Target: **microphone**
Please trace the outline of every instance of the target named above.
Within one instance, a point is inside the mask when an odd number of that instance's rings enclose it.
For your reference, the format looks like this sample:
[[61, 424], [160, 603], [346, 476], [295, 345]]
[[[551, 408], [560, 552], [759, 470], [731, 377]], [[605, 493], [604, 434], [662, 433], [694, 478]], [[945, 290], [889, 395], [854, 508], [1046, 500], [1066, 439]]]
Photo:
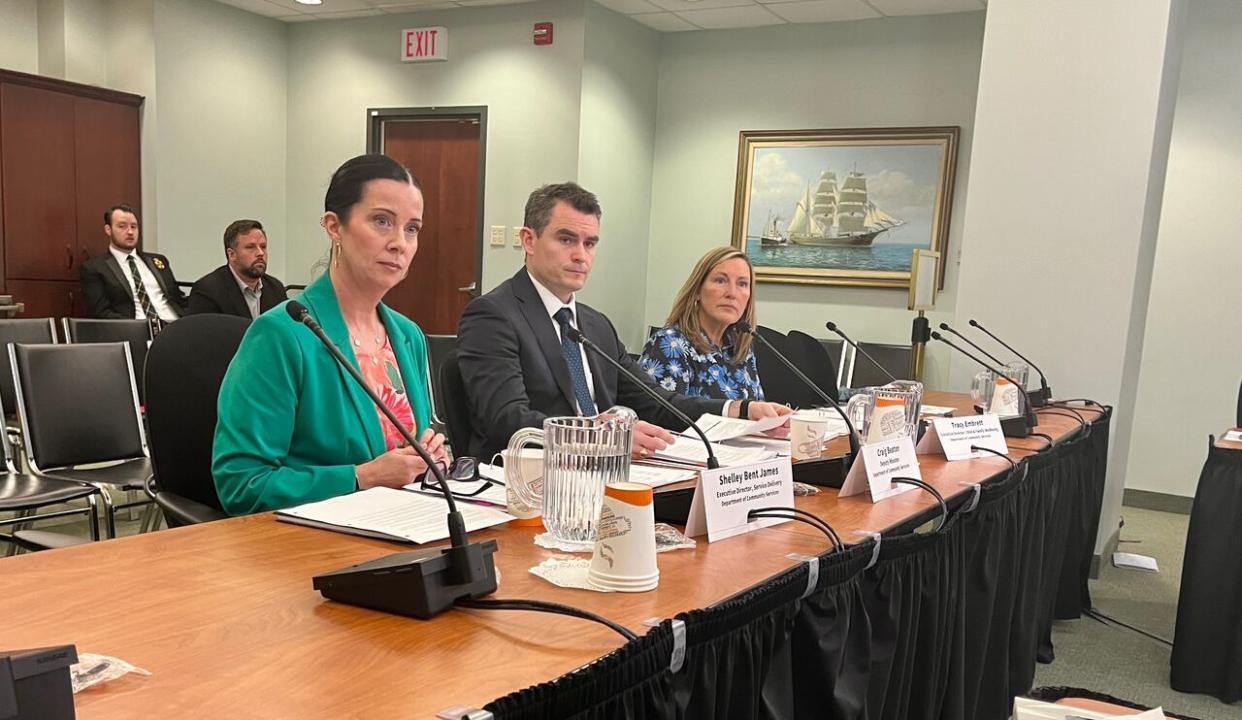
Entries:
[[841, 407], [838, 402], [820, 388], [793, 363], [756, 330], [743, 321], [738, 320], [732, 327], [741, 332], [749, 334], [764, 345], [791, 371], [805, 384], [827, 403], [836, 409], [847, 425], [851, 456], [857, 456], [859, 448], [857, 434], [847, 414]]
[[1044, 374], [1036, 365], [1009, 345], [989, 331], [974, 319], [969, 319], [968, 324], [980, 330], [1025, 362], [1039, 374], [1041, 388], [1028, 394], [1040, 407], [1051, 402], [1052, 396]]
[[720, 464], [714, 453], [712, 444], [698, 425], [669, 401], [658, 393], [614, 358], [600, 349], [597, 345], [587, 338], [576, 328], [567, 322], [561, 322], [562, 332], [573, 341], [581, 345], [610, 364], [632, 382], [664, 408], [695, 431], [704, 443], [707, 455], [707, 468], [712, 469], [718, 469]]
[[285, 309], [293, 319], [311, 330], [343, 369], [348, 373], [423, 460], [438, 482], [448, 506], [449, 547], [396, 554], [315, 577], [314, 586], [330, 599], [427, 619], [450, 607], [459, 599], [486, 595], [495, 592], [497, 585], [493, 556], [498, 546], [495, 539], [473, 544], [468, 541], [463, 517], [457, 508], [442, 468], [379, 397], [331, 340], [305, 306], [297, 301], [289, 301]]
[[1012, 378], [952, 342], [937, 332], [932, 332], [931, 335], [933, 339], [944, 343], [970, 358], [983, 367], [991, 371], [997, 376], [1005, 379], [1016, 387], [1025, 401], [1024, 422], [1029, 435], [1029, 428], [1038, 426], [1038, 420], [1026, 390]]
[[859, 346], [856, 342], [851, 339], [842, 331], [838, 327], [834, 322], [830, 321], [824, 325], [828, 330], [838, 335], [847, 343], [854, 348], [856, 352], [861, 354], [879, 368], [882, 373], [889, 377], [890, 381], [896, 382], [898, 379], [882, 365], [876, 361], [873, 357]]
[[990, 359], [999, 366], [1004, 364], [1001, 360], [984, 349], [951, 327], [946, 323], [939, 323], [939, 329], [943, 331], [948, 332], [958, 337]]

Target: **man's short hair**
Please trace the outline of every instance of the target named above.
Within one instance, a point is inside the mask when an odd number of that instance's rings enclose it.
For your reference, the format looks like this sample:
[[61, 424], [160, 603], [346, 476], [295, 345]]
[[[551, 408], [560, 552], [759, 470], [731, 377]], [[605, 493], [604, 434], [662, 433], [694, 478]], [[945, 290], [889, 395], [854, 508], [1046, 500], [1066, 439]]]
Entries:
[[224, 232], [223, 240], [226, 249], [230, 248], [235, 249], [237, 244], [237, 239], [239, 235], [254, 230], [265, 230], [259, 221], [250, 219], [241, 219], [230, 223]]
[[133, 208], [125, 204], [118, 204], [110, 207], [104, 214], [105, 225], [111, 226], [112, 224], [113, 213], [118, 210], [132, 214], [137, 218], [137, 213]]
[[563, 201], [578, 212], [594, 215], [598, 220], [602, 215], [602, 211], [595, 195], [573, 182], [544, 185], [532, 192], [525, 206], [524, 225], [530, 228], [538, 235], [547, 227], [554, 207], [558, 201]]

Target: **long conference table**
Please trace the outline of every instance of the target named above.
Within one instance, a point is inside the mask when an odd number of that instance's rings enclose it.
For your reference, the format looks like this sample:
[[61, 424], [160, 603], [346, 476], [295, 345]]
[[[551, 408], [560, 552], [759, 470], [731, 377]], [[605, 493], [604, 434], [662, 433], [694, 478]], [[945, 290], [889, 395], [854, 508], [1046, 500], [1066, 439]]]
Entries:
[[[76, 698], [79, 718], [188, 717], [248, 718], [427, 717], [454, 705], [480, 708], [497, 698], [578, 670], [619, 649], [624, 639], [602, 626], [570, 618], [529, 612], [454, 609], [426, 622], [328, 602], [310, 587], [312, 575], [404, 550], [409, 546], [277, 522], [269, 513], [0, 559], [0, 650], [74, 643], [78, 651], [116, 656], [151, 672], [150, 676], [131, 675], [81, 693]], [[812, 527], [790, 522], [710, 544], [700, 537], [696, 548], [660, 554], [660, 587], [644, 594], [603, 593], [557, 588], [527, 571], [554, 553], [533, 544], [533, 528], [502, 526], [473, 533], [472, 537], [498, 540], [499, 598], [537, 598], [576, 606], [610, 618], [643, 636], [651, 621], [718, 604], [799, 565], [791, 554], [810, 556], [826, 552], [826, 538]], [[874, 504], [865, 496], [839, 498], [833, 489], [797, 499], [796, 505], [827, 520], [848, 543], [871, 542], [857, 531], [890, 533], [936, 516], [936, 501], [924, 492], [907, 492]], [[942, 456], [920, 455], [922, 477], [959, 506], [974, 492], [970, 486], [1009, 472], [1009, 464], [997, 457], [947, 463]], [[1083, 431], [1078, 419], [1063, 411], [1041, 413], [1038, 430], [1061, 444]], [[1010, 439], [1011, 457], [1018, 460], [1048, 446], [1044, 437]], [[967, 395], [928, 392], [925, 402], [958, 407], [958, 415], [971, 413]], [[1083, 418], [1107, 420], [1107, 411], [1075, 406]]]

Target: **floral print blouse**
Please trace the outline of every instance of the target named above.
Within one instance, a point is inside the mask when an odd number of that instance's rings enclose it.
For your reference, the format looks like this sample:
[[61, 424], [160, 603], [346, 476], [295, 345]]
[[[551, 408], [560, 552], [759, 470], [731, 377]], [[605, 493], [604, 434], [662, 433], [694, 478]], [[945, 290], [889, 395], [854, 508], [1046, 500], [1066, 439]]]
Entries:
[[733, 349], [731, 342], [723, 347], [712, 346], [708, 353], [701, 353], [677, 325], [669, 325], [654, 332], [645, 345], [639, 361], [640, 366], [664, 389], [686, 395], [722, 399], [762, 400], [764, 396], [759, 380], [756, 361], [753, 351], [739, 364], [732, 363]]
[[[416, 432], [416, 423], [410, 403], [391, 344], [386, 339], [384, 345], [374, 353], [367, 353], [356, 347], [355, 352], [361, 372], [368, 385], [373, 389], [385, 404], [411, 433]], [[406, 444], [401, 434], [382, 412], [376, 409], [384, 436], [387, 450], [392, 450]]]

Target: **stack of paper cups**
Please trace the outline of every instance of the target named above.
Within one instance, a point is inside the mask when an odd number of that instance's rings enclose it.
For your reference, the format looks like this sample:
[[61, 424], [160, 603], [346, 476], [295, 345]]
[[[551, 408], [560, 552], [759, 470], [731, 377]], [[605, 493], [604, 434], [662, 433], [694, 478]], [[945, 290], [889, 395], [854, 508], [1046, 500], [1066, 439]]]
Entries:
[[589, 582], [602, 589], [627, 592], [640, 592], [653, 589], [658, 586], [659, 574], [656, 556], [652, 487], [639, 483], [622, 481], [605, 485], [595, 547], [588, 575]]

